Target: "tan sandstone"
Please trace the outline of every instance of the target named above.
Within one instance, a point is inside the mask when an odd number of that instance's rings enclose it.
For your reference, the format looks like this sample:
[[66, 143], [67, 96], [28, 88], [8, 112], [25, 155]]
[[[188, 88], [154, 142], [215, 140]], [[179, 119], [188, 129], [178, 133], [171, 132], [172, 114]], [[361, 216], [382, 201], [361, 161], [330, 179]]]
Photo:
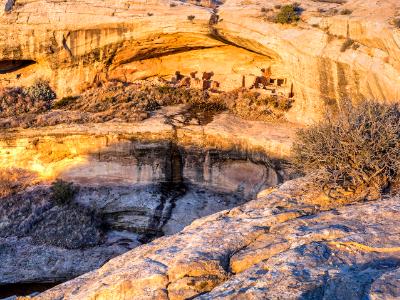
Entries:
[[[351, 99], [357, 101], [372, 99], [391, 101], [399, 101], [399, 72], [400, 68], [399, 31], [392, 23], [399, 9], [398, 1], [371, 1], [352, 0], [343, 5], [305, 0], [300, 3], [304, 10], [299, 25], [278, 25], [270, 22], [260, 8], [273, 9], [275, 4], [283, 4], [289, 1], [250, 1], [228, 0], [218, 8], [219, 23], [209, 23], [213, 9], [174, 1], [175, 5], [170, 6], [170, 1], [49, 1], [39, 0], [35, 1], [19, 0], [11, 12], [0, 15], [0, 68], [7, 70], [10, 59], [14, 61], [28, 60], [36, 63], [15, 71], [1, 72], [0, 85], [4, 86], [29, 84], [39, 77], [50, 80], [59, 97], [77, 93], [94, 83], [114, 79], [125, 81], [162, 76], [170, 78], [177, 70], [188, 76], [190, 72], [215, 72], [213, 80], [220, 83], [220, 89], [228, 90], [252, 83], [261, 73], [261, 69], [270, 68], [272, 77], [286, 82], [285, 93], [293, 86], [295, 102], [286, 119], [294, 122], [309, 123], [319, 119], [324, 106]], [[358, 47], [340, 51], [345, 39], [352, 39]], [[330, 14], [335, 8], [339, 12], [344, 9], [352, 9], [352, 15]], [[196, 16], [192, 21], [187, 18], [191, 15]]]

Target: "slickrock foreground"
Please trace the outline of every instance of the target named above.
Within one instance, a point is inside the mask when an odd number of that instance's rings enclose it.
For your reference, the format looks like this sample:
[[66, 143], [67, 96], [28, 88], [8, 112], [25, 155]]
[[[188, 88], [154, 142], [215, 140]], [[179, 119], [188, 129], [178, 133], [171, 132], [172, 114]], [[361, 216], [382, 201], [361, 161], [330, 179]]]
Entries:
[[56, 287], [36, 297], [36, 299], [233, 299], [361, 299], [367, 297], [374, 299], [394, 299], [400, 297], [399, 280], [400, 255], [399, 224], [400, 200], [396, 197], [373, 202], [357, 203], [340, 207], [343, 203], [327, 202], [325, 197], [312, 190], [306, 178], [286, 182], [278, 189], [271, 190], [263, 196], [239, 207], [197, 220], [174, 236], [160, 238], [147, 245], [141, 246], [112, 260], [99, 269]]

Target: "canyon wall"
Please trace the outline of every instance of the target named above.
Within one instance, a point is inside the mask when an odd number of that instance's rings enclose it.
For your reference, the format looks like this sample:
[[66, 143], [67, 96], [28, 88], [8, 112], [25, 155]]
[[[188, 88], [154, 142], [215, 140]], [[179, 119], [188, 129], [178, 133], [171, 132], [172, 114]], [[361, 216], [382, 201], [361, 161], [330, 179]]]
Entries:
[[[230, 162], [235, 159], [259, 162], [272, 168], [278, 168], [279, 162], [288, 158], [296, 128], [286, 124], [272, 124], [256, 121], [246, 121], [226, 113], [215, 116], [214, 120], [205, 125], [183, 125], [179, 123], [179, 106], [159, 110], [155, 115], [141, 122], [129, 123], [65, 124], [49, 127], [3, 131], [0, 140], [0, 165], [1, 169], [14, 168], [21, 168], [37, 174], [41, 180], [49, 181], [59, 177], [67, 179], [75, 179], [84, 184], [89, 184], [91, 180], [99, 184], [117, 182], [131, 184], [164, 181], [173, 181], [174, 176], [182, 176], [192, 183], [200, 184], [204, 182], [229, 190], [235, 185], [234, 181], [249, 180], [249, 186], [258, 181], [258, 177], [265, 176], [273, 181], [281, 175], [271, 173], [262, 175], [254, 169], [246, 173], [246, 164], [226, 166], [213, 166], [213, 150], [221, 153], [217, 160]], [[173, 160], [174, 152], [178, 152], [179, 165], [175, 171], [172, 162], [166, 163]], [[232, 177], [233, 183], [229, 184], [228, 174], [236, 174], [237, 178]], [[234, 168], [243, 169], [243, 178]], [[227, 179], [226, 183], [218, 181], [220, 177]], [[194, 168], [200, 168], [197, 174]], [[254, 171], [255, 175], [250, 174]]]
[[[323, 108], [346, 100], [361, 101], [368, 99], [395, 101], [400, 99], [399, 86], [400, 65], [399, 30], [392, 24], [400, 5], [395, 1], [348, 1], [345, 5], [307, 0], [302, 2], [301, 22], [297, 25], [281, 25], [268, 21], [268, 12], [282, 1], [227, 1], [216, 9], [197, 6], [176, 1], [67, 1], [33, 1], [19, 0], [10, 11], [0, 15], [0, 86], [28, 85], [38, 78], [49, 79], [59, 97], [78, 93], [88, 87], [103, 81], [112, 80], [128, 81], [158, 77], [170, 78], [177, 70], [188, 76], [190, 72], [214, 72], [213, 80], [219, 82], [221, 89], [228, 90], [252, 84], [257, 76], [261, 75], [261, 69], [270, 69], [273, 78], [284, 80], [288, 89], [293, 89], [295, 101], [286, 119], [293, 122], [310, 123], [320, 118]], [[347, 39], [352, 40], [356, 46], [340, 50]], [[343, 15], [339, 12], [345, 9], [352, 11], [351, 15]]]
[[[260, 190], [279, 184], [290, 176], [282, 162], [289, 155], [293, 132], [286, 124], [277, 125], [254, 121], [246, 121], [223, 112], [207, 125], [183, 125], [179, 122], [181, 106], [162, 108], [151, 117], [139, 123], [112, 122], [93, 124], [66, 124], [40, 128], [3, 130], [0, 139], [0, 171], [11, 170], [28, 173], [35, 181], [16, 194], [10, 194], [0, 199], [0, 259], [3, 263], [0, 273], [0, 284], [5, 289], [30, 283], [58, 283], [98, 268], [109, 259], [163, 235], [174, 235], [196, 219], [239, 205], [255, 197]], [[72, 200], [62, 205], [53, 200], [50, 185], [56, 178], [73, 182], [77, 190]], [[0, 188], [8, 179], [0, 172]]]

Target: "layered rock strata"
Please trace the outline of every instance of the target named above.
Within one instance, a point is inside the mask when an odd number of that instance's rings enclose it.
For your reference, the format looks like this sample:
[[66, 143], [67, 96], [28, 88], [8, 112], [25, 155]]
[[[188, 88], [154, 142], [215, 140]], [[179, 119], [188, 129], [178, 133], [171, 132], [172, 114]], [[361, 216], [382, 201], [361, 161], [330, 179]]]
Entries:
[[326, 197], [313, 190], [306, 178], [291, 181], [255, 200], [233, 209], [224, 211], [195, 221], [178, 234], [158, 239], [147, 245], [141, 246], [108, 262], [100, 269], [58, 286], [40, 295], [35, 299], [248, 299], [339, 299], [343, 298], [358, 299], [369, 297], [376, 299], [393, 299], [400, 296], [397, 282], [400, 264], [400, 242], [398, 238], [399, 207], [397, 197], [382, 199], [376, 202], [356, 203], [345, 206], [339, 202], [328, 201]]
[[[348, 100], [359, 101], [370, 99], [393, 101], [399, 100], [399, 77], [400, 67], [399, 30], [395, 25], [396, 14], [399, 9], [398, 1], [371, 1], [323, 2], [307, 0], [301, 2], [301, 21], [296, 25], [282, 25], [271, 22], [284, 1], [249, 1], [229, 0], [215, 9], [193, 5], [178, 1], [69, 1], [19, 0], [11, 10], [0, 17], [0, 69], [2, 86], [28, 85], [38, 78], [50, 80], [59, 97], [75, 94], [91, 85], [110, 80], [130, 81], [160, 76], [169, 79], [178, 71], [187, 76], [194, 72], [201, 76], [203, 72], [214, 73], [212, 80], [218, 83], [220, 89], [229, 90], [243, 86], [251, 87], [259, 76], [267, 76], [270, 83], [262, 92], [274, 94], [293, 95], [295, 100], [293, 108], [287, 115], [287, 120], [303, 123], [309, 123], [319, 119], [325, 106], [334, 106]], [[345, 43], [353, 46], [344, 48]]]
[[[7, 262], [0, 272], [0, 285], [35, 282], [61, 282], [97, 268], [111, 258], [162, 235], [170, 235], [180, 231], [195, 219], [239, 205], [252, 198], [262, 189], [278, 184], [290, 176], [282, 162], [287, 156], [293, 133], [285, 129], [285, 125], [268, 124], [254, 121], [245, 121], [228, 114], [222, 114], [206, 125], [185, 125], [179, 122], [181, 106], [161, 109], [153, 117], [134, 124], [109, 122], [100, 124], [73, 124], [35, 129], [3, 130], [0, 140], [0, 169], [5, 170], [19, 169], [32, 174], [37, 184], [17, 194], [2, 198], [0, 209], [1, 260]], [[72, 202], [64, 207], [52, 201], [49, 183], [57, 178], [72, 182], [79, 188]]]

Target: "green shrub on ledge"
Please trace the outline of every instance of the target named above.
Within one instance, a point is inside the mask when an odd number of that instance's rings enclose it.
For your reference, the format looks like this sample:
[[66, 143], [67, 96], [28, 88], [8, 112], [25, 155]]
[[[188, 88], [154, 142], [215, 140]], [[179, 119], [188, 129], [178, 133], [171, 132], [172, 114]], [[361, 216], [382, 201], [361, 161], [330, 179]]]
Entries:
[[275, 20], [276, 23], [286, 24], [290, 24], [296, 22], [300, 20], [299, 13], [300, 15], [300, 10], [299, 6], [295, 5], [291, 4], [293, 5], [285, 5], [281, 7], [279, 13], [276, 15]]
[[64, 181], [59, 179], [56, 180], [56, 181], [52, 183], [51, 188], [51, 195], [52, 199], [56, 204], [60, 206], [69, 204], [72, 200], [76, 192], [76, 188], [73, 185], [73, 183]]
[[26, 89], [26, 93], [33, 99], [37, 101], [40, 100], [48, 101], [52, 100], [56, 98], [56, 94], [55, 93], [51, 88], [48, 82], [43, 80], [37, 80], [34, 84]]

